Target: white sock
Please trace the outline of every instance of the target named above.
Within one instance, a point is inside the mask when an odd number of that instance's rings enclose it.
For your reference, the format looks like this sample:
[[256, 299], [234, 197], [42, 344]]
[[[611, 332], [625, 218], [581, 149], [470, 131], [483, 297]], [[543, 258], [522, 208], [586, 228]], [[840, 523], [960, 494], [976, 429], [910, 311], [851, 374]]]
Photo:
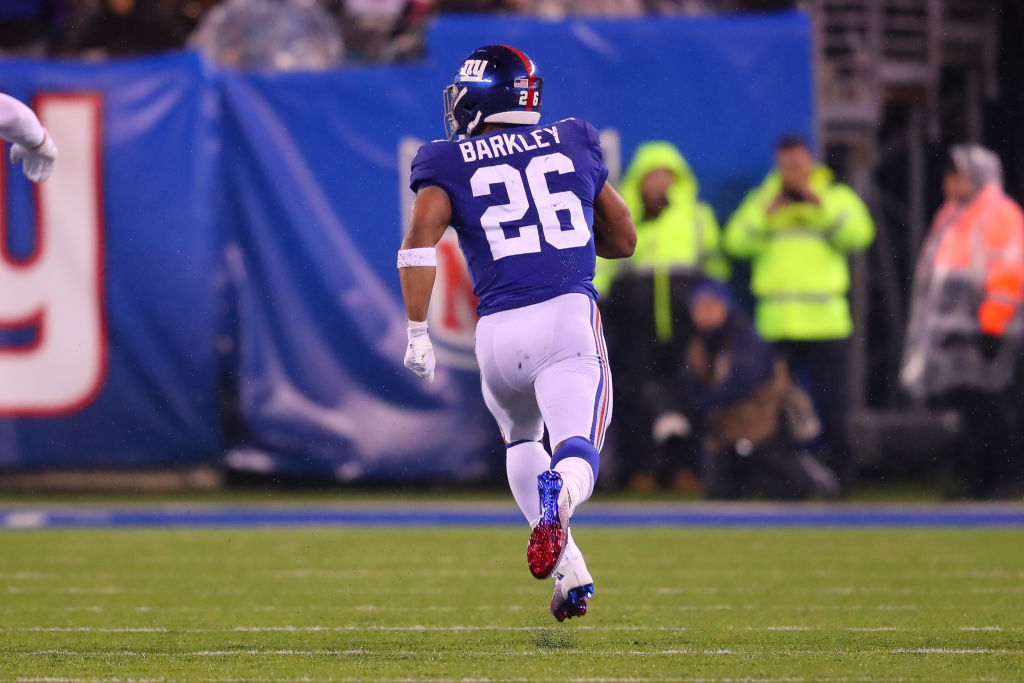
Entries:
[[593, 583], [593, 579], [589, 572], [582, 554], [575, 542], [570, 529], [566, 550], [556, 569], [555, 576], [556, 581], [563, 581], [564, 594], [567, 594], [568, 590], [588, 583]]
[[593, 471], [590, 465], [586, 460], [576, 457], [567, 457], [556, 464], [554, 468], [563, 478], [563, 492], [568, 492], [570, 503], [570, 516], [573, 512], [575, 507], [587, 500], [592, 495], [595, 482]]
[[581, 563], [583, 559], [582, 553], [576, 544], [570, 528], [568, 535], [568, 539], [564, 553], [559, 563], [558, 568], [560, 570], [569, 563], [580, 561]]
[[540, 518], [540, 503], [537, 478], [542, 473], [550, 469], [550, 456], [539, 442], [529, 441], [507, 448], [506, 459], [507, 476], [510, 488], [515, 499], [531, 528], [535, 526]]

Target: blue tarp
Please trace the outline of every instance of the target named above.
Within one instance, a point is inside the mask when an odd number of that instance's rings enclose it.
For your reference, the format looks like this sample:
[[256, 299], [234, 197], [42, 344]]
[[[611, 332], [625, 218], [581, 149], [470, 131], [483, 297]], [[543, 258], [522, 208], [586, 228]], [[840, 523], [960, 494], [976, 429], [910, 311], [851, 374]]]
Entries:
[[[773, 141], [784, 132], [813, 133], [809, 20], [799, 13], [757, 18], [546, 21], [487, 17], [443, 17], [430, 30], [430, 56], [421, 64], [310, 74], [243, 74], [223, 72], [191, 54], [95, 65], [0, 60], [0, 89], [26, 100], [48, 93], [99, 93], [103, 103], [102, 134], [105, 302], [110, 360], [103, 388], [93, 401], [73, 414], [0, 418], [0, 466], [7, 468], [170, 466], [216, 460], [232, 445], [231, 463], [249, 469], [334, 477], [475, 476], [499, 463], [492, 455], [496, 434], [481, 401], [471, 353], [472, 320], [454, 309], [445, 313], [445, 366], [436, 384], [424, 385], [401, 367], [406, 327], [393, 260], [410, 194], [404, 183], [416, 142], [441, 136], [441, 89], [465, 54], [480, 43], [512, 43], [532, 55], [545, 79], [545, 119], [577, 116], [591, 120], [624, 161], [641, 141], [660, 138], [678, 143], [699, 176], [703, 194], [723, 218], [770, 166]], [[8, 242], [12, 253], [32, 250], [32, 195], [25, 181], [8, 173]], [[228, 431], [223, 425], [222, 393], [236, 406]]]
[[[216, 200], [213, 189], [219, 177], [213, 114], [206, 105], [215, 94], [209, 70], [195, 54], [99, 66], [35, 62], [0, 62], [0, 90], [26, 101], [51, 93], [99, 93], [102, 103], [102, 206], [104, 298], [109, 362], [103, 388], [92, 402], [73, 413], [59, 416], [0, 419], [0, 466], [23, 468], [58, 467], [142, 467], [160, 464], [189, 464], [215, 458], [221, 447], [216, 381], [215, 308], [210, 286], [217, 268], [219, 238], [210, 208]], [[7, 195], [8, 243], [15, 256], [29, 251], [35, 220], [32, 190], [20, 173], [8, 173]], [[52, 239], [44, 248], [58, 248]]]

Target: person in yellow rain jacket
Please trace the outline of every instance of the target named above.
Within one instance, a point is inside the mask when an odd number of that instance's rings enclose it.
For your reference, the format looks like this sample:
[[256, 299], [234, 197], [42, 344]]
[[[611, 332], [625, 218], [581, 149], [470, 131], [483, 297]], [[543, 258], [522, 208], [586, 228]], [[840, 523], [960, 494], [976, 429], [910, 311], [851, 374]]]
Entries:
[[653, 428], [659, 422], [652, 399], [667, 376], [664, 365], [666, 358], [675, 357], [670, 350], [685, 348], [693, 329], [687, 306], [691, 288], [709, 276], [724, 280], [729, 277], [730, 265], [721, 250], [718, 223], [710, 206], [698, 199], [698, 182], [686, 159], [671, 142], [653, 141], [639, 145], [619, 189], [630, 210], [637, 232], [637, 246], [633, 258], [625, 265], [599, 259], [595, 285], [604, 296], [605, 327], [616, 364], [616, 409], [627, 414], [618, 433], [619, 453], [626, 458], [622, 472], [640, 489], [655, 486], [655, 478], [673, 477], [675, 468], [691, 469], [696, 451], [682, 447], [683, 453], [666, 454], [657, 446], [671, 437], [680, 436], [680, 429]]
[[654, 293], [644, 298], [650, 305], [652, 327], [650, 331], [662, 342], [672, 339], [673, 326], [684, 325], [686, 296], [673, 296], [679, 288], [688, 288], [694, 279], [706, 275], [722, 281], [729, 279], [731, 268], [721, 249], [719, 224], [711, 207], [698, 198], [699, 184], [691, 168], [679, 150], [671, 142], [655, 141], [640, 144], [619, 189], [630, 210], [638, 234], [636, 251], [627, 264], [601, 259], [593, 282], [601, 293], [612, 293], [613, 286], [627, 280], [642, 280]]
[[1001, 162], [993, 152], [976, 144], [953, 145], [948, 156], [943, 186], [946, 201], [938, 211], [916, 267], [911, 310], [900, 380], [908, 394], [960, 412], [966, 431], [955, 462], [961, 481], [957, 497], [982, 498], [1009, 492], [1018, 485], [1022, 458], [1019, 445], [1013, 443], [1018, 421], [1013, 416], [1013, 383], [1024, 331], [1021, 310], [1024, 299], [1024, 215], [1019, 205], [1003, 191]]
[[846, 421], [849, 402], [849, 339], [853, 326], [847, 294], [850, 286], [849, 254], [866, 249], [874, 240], [875, 228], [865, 204], [848, 186], [835, 182], [831, 169], [814, 163], [808, 144], [798, 137], [785, 137], [777, 144], [776, 167], [760, 186], [751, 191], [726, 225], [724, 247], [731, 257], [751, 260], [751, 289], [757, 300], [755, 319], [760, 335], [777, 346], [795, 374], [809, 377], [822, 425], [822, 458], [836, 472], [847, 491], [854, 471], [847, 433]]

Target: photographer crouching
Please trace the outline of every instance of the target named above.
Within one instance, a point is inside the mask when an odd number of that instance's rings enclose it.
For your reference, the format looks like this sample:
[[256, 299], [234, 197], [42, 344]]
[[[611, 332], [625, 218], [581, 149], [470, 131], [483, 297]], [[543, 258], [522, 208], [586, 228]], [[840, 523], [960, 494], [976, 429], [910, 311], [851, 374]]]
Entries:
[[738, 310], [726, 287], [714, 281], [707, 281], [692, 290], [689, 305], [695, 332], [687, 348], [681, 385], [702, 414], [703, 452], [702, 486], [705, 496], [712, 499], [755, 497], [784, 500], [797, 500], [818, 496], [835, 499], [840, 493], [839, 482], [834, 473], [798, 447], [798, 443], [820, 429], [808, 398], [791, 380], [785, 363], [776, 357], [773, 347], [760, 338], [748, 318]]

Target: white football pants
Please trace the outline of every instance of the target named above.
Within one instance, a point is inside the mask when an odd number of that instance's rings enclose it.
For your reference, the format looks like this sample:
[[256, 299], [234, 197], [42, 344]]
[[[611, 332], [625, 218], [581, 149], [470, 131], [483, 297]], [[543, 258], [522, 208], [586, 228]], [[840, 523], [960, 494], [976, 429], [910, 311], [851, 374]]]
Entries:
[[612, 411], [611, 378], [598, 306], [585, 294], [569, 293], [538, 304], [492, 314], [481, 318], [477, 326], [475, 350], [481, 373], [483, 397], [507, 444], [523, 441], [541, 441], [546, 424], [552, 449], [570, 437], [579, 436], [590, 440], [600, 453]]

